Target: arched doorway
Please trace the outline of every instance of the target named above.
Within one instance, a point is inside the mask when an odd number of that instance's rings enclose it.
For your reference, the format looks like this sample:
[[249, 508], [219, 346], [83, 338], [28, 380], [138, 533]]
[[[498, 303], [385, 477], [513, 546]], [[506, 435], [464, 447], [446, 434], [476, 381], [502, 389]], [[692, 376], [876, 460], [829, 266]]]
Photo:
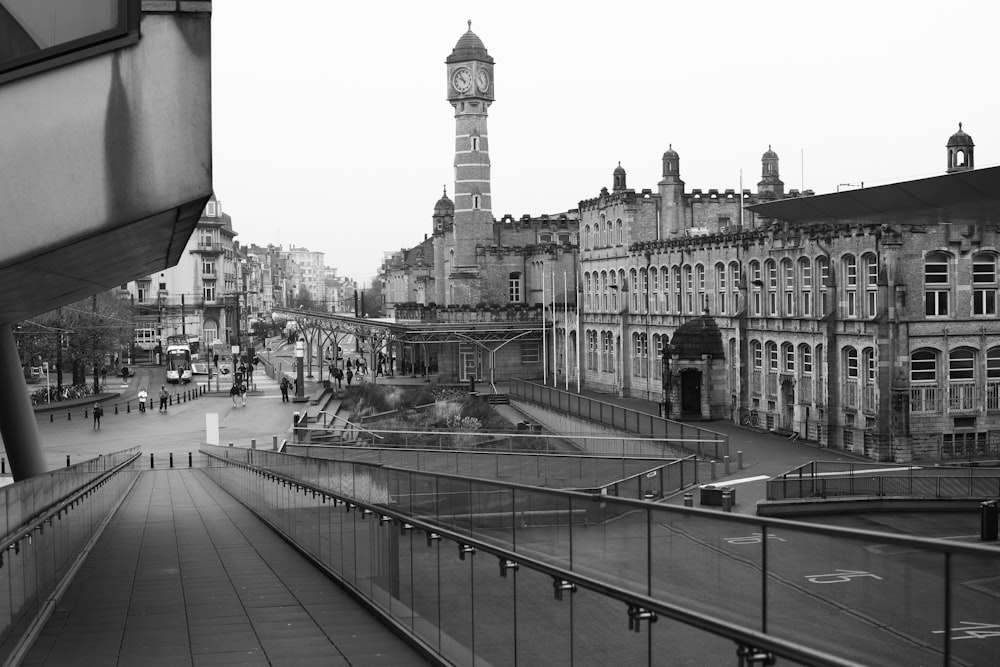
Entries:
[[686, 369], [681, 372], [681, 417], [701, 417], [701, 408], [702, 398], [701, 394], [702, 378], [702, 371], [694, 369]]

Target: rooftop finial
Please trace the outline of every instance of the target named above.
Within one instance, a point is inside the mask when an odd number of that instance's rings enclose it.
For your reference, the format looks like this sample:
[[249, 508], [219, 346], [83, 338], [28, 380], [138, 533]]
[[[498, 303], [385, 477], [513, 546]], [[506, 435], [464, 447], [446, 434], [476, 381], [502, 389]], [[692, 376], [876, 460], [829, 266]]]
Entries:
[[446, 197], [447, 195], [447, 190], [446, 183], [443, 187], [443, 196]]
[[470, 19], [467, 21], [468, 25], [468, 31], [471, 32], [471, 19]]
[[962, 131], [962, 122], [959, 122], [959, 131]]

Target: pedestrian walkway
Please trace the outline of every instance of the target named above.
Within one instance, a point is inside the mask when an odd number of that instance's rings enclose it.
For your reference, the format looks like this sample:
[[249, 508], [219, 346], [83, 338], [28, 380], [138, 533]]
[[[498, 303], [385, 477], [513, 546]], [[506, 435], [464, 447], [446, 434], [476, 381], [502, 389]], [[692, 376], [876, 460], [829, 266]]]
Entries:
[[225, 664], [278, 665], [426, 665], [425, 660], [303, 556], [214, 483], [200, 470], [144, 471], [61, 600], [22, 665], [212, 665]]

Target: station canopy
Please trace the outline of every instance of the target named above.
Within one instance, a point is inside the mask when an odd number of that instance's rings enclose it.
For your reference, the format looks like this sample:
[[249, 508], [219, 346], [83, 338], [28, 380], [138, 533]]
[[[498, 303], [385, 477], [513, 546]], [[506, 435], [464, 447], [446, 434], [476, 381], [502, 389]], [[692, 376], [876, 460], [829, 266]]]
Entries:
[[942, 223], [973, 224], [1000, 224], [1000, 166], [982, 169], [956, 172], [935, 177], [827, 194], [783, 199], [748, 206], [747, 209], [763, 217], [803, 224], [837, 221], [900, 225], [926, 225]]

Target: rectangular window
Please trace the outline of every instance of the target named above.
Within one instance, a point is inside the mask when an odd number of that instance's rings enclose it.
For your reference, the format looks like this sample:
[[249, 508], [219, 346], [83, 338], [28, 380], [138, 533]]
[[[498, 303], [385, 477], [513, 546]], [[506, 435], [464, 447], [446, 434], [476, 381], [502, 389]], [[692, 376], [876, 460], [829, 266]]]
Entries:
[[205, 301], [216, 301], [216, 283], [213, 281], [206, 281], [203, 285], [203, 295]]
[[948, 306], [949, 291], [929, 291], [925, 292], [925, 315], [934, 317], [947, 316], [949, 311]]
[[520, 276], [511, 276], [509, 283], [509, 294], [510, 302], [514, 303], [518, 303], [521, 301], [520, 288]]
[[785, 348], [785, 371], [790, 372], [794, 372], [794, 348], [790, 346]]
[[802, 347], [802, 373], [805, 375], [811, 375], [812, 371], [812, 353], [811, 349], [807, 347]]
[[521, 341], [521, 364], [538, 364], [540, 357], [540, 343], [536, 340], [531, 341]]
[[14, 79], [135, 43], [138, 39], [139, 15], [139, 2], [135, 0], [24, 0], [17, 2], [6, 0], [0, 8], [0, 82]]
[[150, 295], [150, 281], [140, 281], [136, 283], [137, 291], [137, 303], [145, 303]]
[[202, 262], [202, 274], [213, 275], [215, 274], [215, 262], [213, 261], [207, 260]]

